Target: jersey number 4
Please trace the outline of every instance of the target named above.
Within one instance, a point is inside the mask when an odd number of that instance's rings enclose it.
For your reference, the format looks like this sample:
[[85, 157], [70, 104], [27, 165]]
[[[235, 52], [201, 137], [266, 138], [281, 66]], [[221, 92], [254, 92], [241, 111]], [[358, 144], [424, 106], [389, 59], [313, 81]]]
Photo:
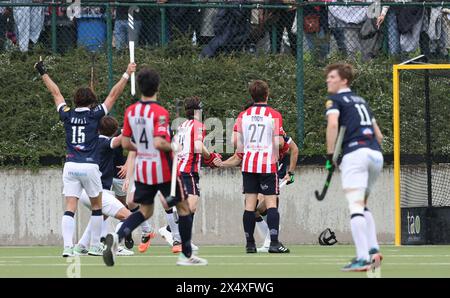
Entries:
[[73, 126], [72, 129], [72, 144], [81, 144], [85, 142], [85, 134], [84, 132], [85, 126]]
[[373, 125], [372, 124], [371, 119], [369, 114], [365, 105], [361, 104], [355, 104], [355, 108], [357, 109], [361, 119], [360, 125], [363, 126]]

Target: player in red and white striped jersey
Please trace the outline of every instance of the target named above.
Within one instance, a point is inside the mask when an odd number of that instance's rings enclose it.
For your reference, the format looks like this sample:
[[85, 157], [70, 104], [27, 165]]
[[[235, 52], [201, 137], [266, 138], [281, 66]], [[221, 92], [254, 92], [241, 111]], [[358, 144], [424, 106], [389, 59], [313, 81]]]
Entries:
[[[279, 192], [277, 170], [277, 164], [279, 155], [279, 151], [284, 145], [282, 122], [282, 118], [279, 112], [267, 105], [269, 94], [269, 89], [267, 83], [263, 81], [257, 80], [250, 84], [249, 91], [255, 104], [239, 114], [235, 127], [235, 139], [237, 147], [237, 156], [242, 159], [243, 191], [245, 195], [245, 209], [243, 217], [243, 224], [247, 243], [246, 247], [247, 253], [253, 253], [257, 252], [255, 241], [253, 236], [255, 227], [255, 208], [257, 204], [258, 194], [264, 194], [267, 208], [267, 220], [271, 236], [271, 241], [269, 252], [276, 253], [281, 253], [290, 252], [278, 241], [279, 221], [279, 215], [277, 207], [277, 196]], [[233, 156], [230, 160], [223, 162], [223, 166], [229, 166], [232, 162]]]
[[[171, 183], [171, 173], [172, 151], [177, 152], [180, 146], [176, 143], [171, 143], [169, 128], [170, 119], [168, 111], [157, 103], [157, 97], [160, 81], [160, 76], [156, 71], [145, 68], [137, 74], [137, 83], [142, 95], [141, 100], [127, 108], [125, 113], [122, 143], [122, 147], [131, 151], [136, 151], [135, 170], [135, 191], [134, 202], [140, 204], [140, 210], [130, 215], [123, 223], [117, 233], [108, 234], [106, 238], [106, 248], [103, 253], [104, 262], [108, 266], [113, 266], [118, 243], [127, 236], [144, 221], [152, 216], [154, 207], [154, 198], [159, 191], [165, 198], [170, 197]], [[191, 254], [192, 250], [190, 243], [192, 230], [192, 219], [186, 197], [181, 184], [181, 180], [177, 178], [176, 189], [176, 199], [165, 203], [165, 205], [176, 205], [179, 216], [179, 226], [182, 245], [182, 253], [180, 253], [177, 265], [206, 265], [207, 261]], [[136, 143], [130, 142], [132, 136]]]

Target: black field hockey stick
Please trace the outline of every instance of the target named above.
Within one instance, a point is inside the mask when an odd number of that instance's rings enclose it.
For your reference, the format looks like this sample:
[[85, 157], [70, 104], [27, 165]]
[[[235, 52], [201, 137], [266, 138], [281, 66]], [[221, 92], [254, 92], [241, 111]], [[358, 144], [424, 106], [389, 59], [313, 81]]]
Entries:
[[[338, 137], [336, 143], [335, 148], [332, 159], [333, 164], [336, 164], [342, 149], [342, 143], [344, 138], [346, 127], [342, 126], [339, 131]], [[335, 169], [334, 170], [334, 166], [328, 173], [326, 180], [321, 193], [320, 194], [318, 190], [315, 191], [315, 195], [317, 200], [322, 201], [325, 197], [328, 189]]]

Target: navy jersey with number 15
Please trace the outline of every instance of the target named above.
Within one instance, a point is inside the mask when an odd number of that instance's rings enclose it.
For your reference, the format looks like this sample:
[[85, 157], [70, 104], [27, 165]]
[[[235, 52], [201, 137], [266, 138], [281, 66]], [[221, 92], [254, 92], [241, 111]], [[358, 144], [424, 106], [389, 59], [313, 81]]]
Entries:
[[85, 163], [99, 163], [98, 156], [96, 148], [98, 143], [98, 133], [97, 131], [100, 119], [107, 114], [107, 108], [102, 104], [92, 108], [85, 107], [72, 109], [64, 104], [61, 104], [58, 108], [60, 119], [64, 124], [66, 139], [67, 151], [66, 158], [66, 162]]
[[365, 100], [347, 89], [346, 91], [331, 95], [326, 103], [326, 115], [333, 113], [339, 113], [339, 125], [347, 127], [346, 128], [342, 147], [344, 155], [360, 148], [369, 148], [374, 150], [381, 151], [380, 145], [375, 137], [373, 125], [375, 121], [373, 114]]

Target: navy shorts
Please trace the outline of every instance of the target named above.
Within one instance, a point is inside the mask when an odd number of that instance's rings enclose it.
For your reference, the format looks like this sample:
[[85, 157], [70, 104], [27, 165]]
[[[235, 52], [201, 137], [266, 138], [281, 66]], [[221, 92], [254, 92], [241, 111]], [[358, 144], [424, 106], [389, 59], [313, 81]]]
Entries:
[[278, 177], [277, 173], [254, 173], [242, 172], [243, 180], [243, 194], [253, 194], [274, 195], [279, 195], [279, 186]]
[[[154, 199], [159, 190], [163, 196], [166, 197], [170, 196], [171, 182], [162, 183], [153, 185], [144, 184], [136, 181], [135, 184], [136, 189], [134, 196], [134, 202], [140, 204], [146, 205], [150, 205], [154, 204]], [[182, 185], [181, 179], [177, 178], [176, 189], [176, 201], [180, 202], [186, 199], [187, 196]]]
[[181, 178], [183, 186], [185, 190], [185, 193], [189, 195], [193, 195], [200, 196], [199, 178], [199, 174], [194, 172], [195, 173], [187, 173], [181, 172]]

